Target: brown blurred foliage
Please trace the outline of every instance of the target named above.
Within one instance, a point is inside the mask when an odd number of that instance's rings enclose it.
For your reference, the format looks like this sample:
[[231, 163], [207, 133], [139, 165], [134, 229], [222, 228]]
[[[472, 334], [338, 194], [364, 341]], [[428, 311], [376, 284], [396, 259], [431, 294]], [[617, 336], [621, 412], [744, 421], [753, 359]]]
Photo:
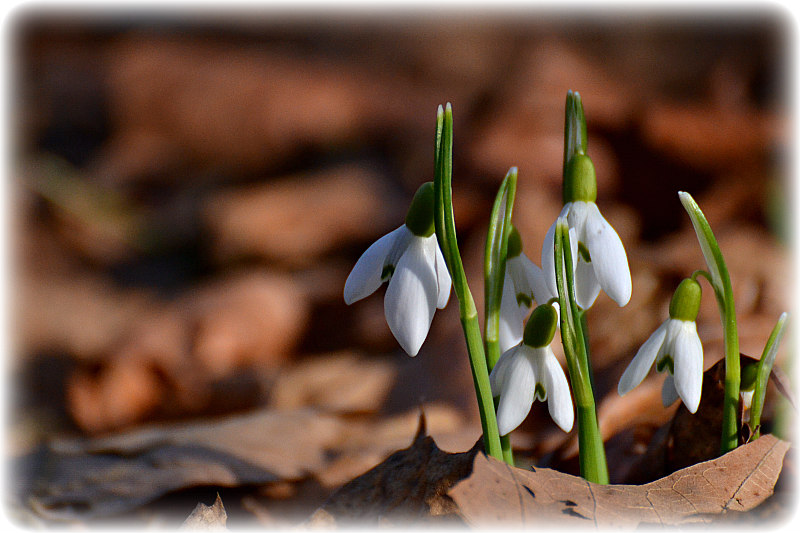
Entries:
[[[564, 99], [568, 88], [581, 92], [588, 122], [588, 152], [597, 166], [599, 208], [623, 238], [632, 271], [634, 297], [623, 309], [602, 294], [588, 314], [599, 411], [610, 460], [642, 454], [654, 432], [674, 413], [660, 407], [660, 374], [650, 376], [635, 394], [618, 398], [616, 381], [640, 345], [664, 318], [675, 285], [705, 264], [676, 191], [689, 190], [704, 210], [724, 252], [733, 282], [743, 352], [757, 358], [778, 316], [789, 307], [787, 71], [789, 31], [777, 12], [640, 14], [572, 17], [567, 13], [409, 14], [372, 18], [357, 14], [284, 16], [255, 9], [210, 15], [141, 13], [96, 15], [27, 9], [13, 15], [13, 158], [8, 169], [12, 195], [11, 356], [13, 450], [20, 455], [54, 435], [100, 435], [155, 421], [173, 421], [266, 408], [332, 405], [351, 416], [389, 417], [432, 401], [455, 406], [470, 429], [480, 428], [455, 302], [437, 314], [425, 346], [414, 360], [402, 354], [383, 320], [382, 291], [348, 308], [341, 299], [348, 270], [371, 242], [400, 224], [416, 186], [432, 178], [436, 105], [452, 101], [455, 120], [454, 201], [461, 248], [474, 296], [481, 307], [483, 242], [491, 201], [509, 166], [520, 167], [515, 219], [529, 256], [538, 264], [544, 233], [560, 210]], [[535, 404], [532, 414], [512, 439], [522, 459], [574, 471], [574, 441], [551, 423], [542, 404]], [[706, 284], [698, 325], [708, 369], [722, 356], [722, 335], [712, 291]], [[343, 352], [368, 359], [356, 372]]]

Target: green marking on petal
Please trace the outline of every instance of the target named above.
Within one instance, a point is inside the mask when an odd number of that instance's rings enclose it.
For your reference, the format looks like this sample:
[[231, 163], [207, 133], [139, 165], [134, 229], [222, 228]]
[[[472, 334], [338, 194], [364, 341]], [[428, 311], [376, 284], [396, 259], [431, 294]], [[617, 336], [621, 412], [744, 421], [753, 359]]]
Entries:
[[658, 361], [656, 366], [658, 372], [662, 372], [668, 367], [670, 374], [674, 375], [674, 362], [671, 355], [668, 354]]
[[532, 305], [532, 299], [526, 294], [522, 293], [518, 293], [516, 296], [516, 300], [518, 305], [520, 306], [524, 305], [525, 307], [530, 308]]
[[389, 265], [385, 265], [382, 270], [381, 276], [381, 280], [384, 282], [390, 280], [395, 270], [395, 266], [390, 264]]
[[578, 242], [578, 251], [581, 258], [587, 263], [591, 263], [591, 257], [588, 248], [582, 242]]
[[539, 400], [540, 401], [545, 401], [546, 399], [546, 392], [544, 388], [541, 383], [537, 383], [535, 387], [535, 398]]

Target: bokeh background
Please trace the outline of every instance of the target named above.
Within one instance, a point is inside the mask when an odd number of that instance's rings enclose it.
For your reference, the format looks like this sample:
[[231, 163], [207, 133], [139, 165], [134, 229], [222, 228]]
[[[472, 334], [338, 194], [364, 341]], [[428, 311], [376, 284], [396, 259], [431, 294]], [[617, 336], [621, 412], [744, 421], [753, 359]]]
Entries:
[[[169, 503], [208, 496], [199, 487], [225, 484], [199, 476], [123, 507], [102, 508], [98, 499], [83, 502], [54, 471], [53, 442], [82, 446], [147, 428], [186, 427], [265, 412], [287, 422], [257, 436], [272, 443], [289, 463], [310, 448], [313, 459], [267, 483], [228, 482], [229, 518], [271, 525], [301, 522], [334, 489], [412, 441], [420, 408], [427, 413], [429, 429], [444, 450], [465, 451], [480, 437], [480, 426], [455, 298], [434, 319], [430, 335], [416, 359], [403, 354], [383, 319], [383, 290], [351, 306], [343, 304], [342, 287], [352, 265], [371, 242], [400, 224], [416, 187], [432, 178], [436, 107], [450, 101], [454, 111], [454, 203], [459, 240], [474, 296], [482, 310], [482, 252], [491, 201], [509, 166], [520, 168], [514, 220], [529, 256], [538, 264], [543, 236], [559, 212], [566, 90], [581, 92], [588, 122], [588, 151], [598, 170], [598, 205], [626, 244], [633, 280], [633, 298], [621, 309], [602, 293], [588, 315], [600, 415], [615, 481], [625, 480], [625, 458], [644, 452], [653, 434], [675, 411], [660, 407], [661, 373], [621, 400], [616, 381], [640, 345], [665, 317], [674, 286], [705, 263], [676, 191], [689, 191], [705, 211], [728, 262], [736, 298], [742, 352], [758, 358], [777, 317], [791, 305], [790, 252], [791, 45], [794, 35], [787, 12], [762, 6], [758, 10], [561, 12], [543, 10], [362, 13], [355, 11], [198, 10], [101, 12], [18, 9], [8, 19], [11, 158], [8, 165], [11, 249], [8, 440], [10, 457], [21, 462], [8, 500], [26, 521], [74, 520], [97, 516], [156, 521], [165, 507], [185, 516], [192, 508]], [[538, 403], [513, 440], [521, 461], [576, 471], [574, 434], [561, 434]], [[722, 332], [713, 296], [707, 283], [698, 324], [708, 368], [722, 357]], [[334, 425], [322, 432], [314, 423], [322, 418]]]

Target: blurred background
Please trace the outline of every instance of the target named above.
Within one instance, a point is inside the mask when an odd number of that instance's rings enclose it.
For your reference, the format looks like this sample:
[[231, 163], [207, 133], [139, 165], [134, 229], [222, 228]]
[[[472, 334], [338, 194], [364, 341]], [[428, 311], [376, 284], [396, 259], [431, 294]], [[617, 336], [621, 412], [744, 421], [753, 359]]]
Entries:
[[[222, 499], [249, 517], [270, 525], [300, 522], [336, 488], [411, 442], [421, 408], [435, 439], [445, 451], [467, 451], [481, 434], [455, 298], [435, 316], [429, 337], [416, 359], [402, 353], [383, 318], [383, 290], [349, 307], [341, 299], [345, 279], [358, 257], [374, 240], [401, 224], [415, 188], [432, 178], [436, 106], [451, 101], [454, 112], [454, 202], [459, 240], [474, 297], [482, 310], [482, 254], [491, 201], [509, 166], [520, 168], [514, 219], [529, 257], [539, 265], [543, 236], [560, 210], [565, 92], [581, 92], [588, 124], [588, 151], [598, 170], [598, 206], [626, 244], [633, 280], [633, 298], [623, 309], [602, 293], [588, 315], [600, 417], [611, 463], [643, 452], [654, 433], [676, 411], [660, 407], [661, 374], [651, 375], [636, 392], [619, 399], [615, 383], [638, 348], [667, 315], [669, 299], [680, 280], [705, 265], [677, 191], [691, 192], [712, 224], [732, 276], [743, 353], [758, 358], [776, 320], [791, 304], [789, 237], [790, 28], [787, 13], [762, 7], [759, 11], [623, 12], [477, 11], [368, 14], [336, 10], [296, 13], [259, 10], [94, 13], [19, 8], [8, 21], [13, 146], [7, 172], [11, 229], [10, 334], [7, 362], [9, 455], [19, 463], [10, 499], [28, 521], [79, 520], [148, 511], [151, 521], [167, 497], [198, 500], [197, 486], [232, 487]], [[259, 428], [250, 457], [274, 477], [261, 479], [192, 477], [119, 504], [69, 488], [64, 458], [129, 443], [145, 428], [207, 427], [229, 420], [249, 420]], [[520, 461], [576, 472], [574, 435], [560, 432], [539, 402], [513, 439]], [[708, 369], [722, 357], [722, 332], [711, 288], [706, 283], [698, 325]], [[218, 430], [207, 434], [208, 445], [235, 456], [241, 443], [224, 443]], [[258, 445], [273, 446], [286, 472], [259, 455]], [[270, 419], [269, 431], [246, 417], [264, 415]], [[614, 466], [611, 481], [625, 480], [625, 468]]]

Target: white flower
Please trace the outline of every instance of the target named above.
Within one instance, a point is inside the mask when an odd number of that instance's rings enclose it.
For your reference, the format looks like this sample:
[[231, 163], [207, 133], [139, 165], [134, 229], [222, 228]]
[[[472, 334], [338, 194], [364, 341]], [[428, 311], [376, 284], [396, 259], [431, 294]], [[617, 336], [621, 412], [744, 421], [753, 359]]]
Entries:
[[695, 413], [701, 399], [703, 371], [703, 349], [694, 321], [675, 318], [669, 318], [655, 331], [641, 347], [620, 379], [618, 389], [619, 395], [624, 395], [642, 382], [655, 362], [658, 372], [666, 370], [670, 373], [665, 380], [662, 389], [662, 401], [666, 407], [680, 398], [691, 413]]
[[[557, 300], [558, 295], [548, 285], [543, 271], [522, 252], [517, 255], [507, 258], [500, 312], [499, 337], [500, 350], [504, 352], [517, 344], [522, 340], [524, 325], [524, 321], [532, 306], [534, 301], [538, 304], [545, 304], [553, 300]], [[574, 230], [569, 230], [574, 268], [577, 260], [577, 242]], [[555, 301], [553, 305], [558, 313], [559, 304]]]
[[384, 309], [387, 322], [393, 334], [403, 349], [411, 356], [415, 356], [426, 338], [436, 308], [444, 308], [448, 301], [451, 285], [451, 279], [434, 233], [427, 237], [414, 235], [404, 224], [372, 244], [359, 259], [347, 279], [344, 289], [344, 299], [348, 305], [374, 293], [383, 282], [389, 281], [384, 300]]
[[521, 342], [523, 336], [524, 322], [530, 311], [534, 300], [538, 303], [546, 303], [549, 299], [542, 301], [536, 298], [537, 294], [543, 297], [547, 290], [543, 277], [541, 269], [532, 262], [523, 252], [516, 256], [507, 258], [501, 302], [499, 321], [499, 345], [502, 353]]
[[550, 414], [554, 421], [565, 431], [569, 431], [573, 425], [574, 416], [568, 384], [563, 371], [550, 347], [555, 331], [558, 319], [556, 310], [552, 305], [544, 304], [537, 307], [532, 313], [526, 324], [522, 342], [504, 352], [490, 373], [490, 383], [493, 396], [499, 398], [497, 413], [498, 428], [500, 435], [505, 435], [520, 425], [530, 411], [534, 399], [547, 401]]
[[[601, 289], [605, 291], [618, 305], [623, 306], [629, 302], [632, 288], [630, 272], [624, 247], [617, 233], [601, 214], [594, 201], [573, 201], [565, 204], [559, 216], [566, 218], [571, 233], [574, 229], [578, 244], [578, 251], [583, 247], [587, 252], [591, 262], [587, 262], [584, 253], [578, 253], [577, 265], [575, 269], [575, 287], [577, 304], [584, 309], [588, 309], [594, 302]], [[556, 294], [554, 243], [556, 221], [549, 229], [545, 237], [542, 252], [542, 269], [546, 277], [546, 282], [550, 292]]]
[[507, 351], [501, 356], [490, 375], [490, 382], [493, 396], [500, 397], [497, 413], [498, 428], [500, 435], [506, 435], [521, 424], [528, 414], [535, 398], [547, 402], [550, 415], [559, 427], [566, 432], [571, 430], [574, 418], [572, 403], [568, 384], [564, 373], [549, 345], [544, 347], [537, 348], [521, 343]]

